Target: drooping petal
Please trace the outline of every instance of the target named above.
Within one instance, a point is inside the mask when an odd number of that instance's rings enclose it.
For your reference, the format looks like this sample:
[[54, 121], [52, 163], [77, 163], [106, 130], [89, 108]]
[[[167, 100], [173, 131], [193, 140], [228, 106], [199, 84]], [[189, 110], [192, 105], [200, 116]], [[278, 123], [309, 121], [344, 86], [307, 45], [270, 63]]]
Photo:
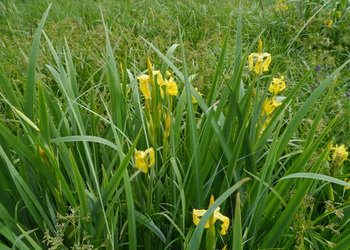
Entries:
[[151, 96], [151, 95], [148, 83], [149, 77], [148, 75], [141, 75], [141, 76], [136, 78], [139, 80], [140, 84], [140, 89], [142, 93], [146, 99], [152, 99]]
[[135, 166], [138, 170], [142, 169], [142, 172], [147, 173], [148, 171], [147, 163], [145, 159], [146, 159], [146, 153], [143, 151], [135, 151], [134, 157], [135, 159]]
[[215, 213], [214, 216], [215, 217], [219, 220], [222, 221], [220, 234], [225, 235], [226, 235], [226, 232], [228, 229], [230, 221], [228, 217], [225, 216], [220, 213]]
[[157, 74], [157, 84], [161, 86], [164, 85], [165, 85], [164, 82], [162, 75], [163, 74]]
[[[200, 209], [201, 210], [193, 209], [193, 214], [192, 212], [193, 218], [193, 223], [196, 225], [198, 225], [200, 221], [200, 218], [198, 217], [202, 217], [205, 214], [206, 210]], [[204, 227], [207, 228], [209, 228], [210, 225], [208, 220]]]
[[172, 77], [167, 81], [167, 85], [166, 92], [170, 95], [176, 95], [178, 93], [178, 89], [177, 85], [175, 81], [174, 82]]
[[250, 71], [253, 70], [254, 66], [253, 62], [253, 58], [257, 57], [259, 55], [257, 53], [253, 53], [249, 55], [248, 58]]
[[263, 57], [266, 57], [265, 61], [263, 63], [263, 71], [268, 71], [268, 68], [271, 62], [271, 55], [267, 53], [263, 53]]

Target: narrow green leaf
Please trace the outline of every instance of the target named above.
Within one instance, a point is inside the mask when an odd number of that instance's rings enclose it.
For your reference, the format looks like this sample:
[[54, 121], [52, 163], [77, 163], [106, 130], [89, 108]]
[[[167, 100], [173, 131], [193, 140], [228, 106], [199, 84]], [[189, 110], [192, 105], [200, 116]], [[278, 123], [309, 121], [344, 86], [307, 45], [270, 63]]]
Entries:
[[342, 250], [349, 249], [350, 235], [349, 235], [346, 237], [341, 241], [336, 244], [335, 247], [332, 248], [332, 250]]
[[[23, 228], [19, 225], [17, 224], [18, 227], [22, 233], [23, 234], [19, 236], [16, 240], [17, 241], [19, 241], [24, 237], [28, 240], [33, 248], [33, 249], [38, 250], [42, 250], [42, 248], [28, 235], [31, 233], [39, 229], [35, 229], [27, 231], [23, 230]], [[16, 241], [14, 244], [15, 247], [16, 243]]]
[[19, 110], [13, 107], [14, 111], [29, 125], [37, 131], [40, 132], [39, 128], [24, 114]]
[[350, 189], [350, 183], [337, 179], [336, 178], [320, 174], [312, 173], [295, 173], [286, 176], [280, 179], [279, 181], [287, 179], [300, 178], [307, 178], [320, 180], [330, 182], [336, 184], [341, 185], [345, 187], [349, 187]]
[[237, 250], [241, 250], [243, 249], [242, 238], [242, 231], [241, 212], [241, 207], [240, 194], [238, 191], [236, 199], [235, 214], [233, 230], [233, 244], [232, 249]]
[[332, 82], [336, 77], [339, 72], [350, 62], [350, 60], [348, 60], [344, 63], [338, 68], [321, 83], [318, 88], [314, 90], [312, 94], [310, 96], [299, 109], [298, 111], [293, 118], [288, 124], [288, 125], [283, 134], [279, 140], [279, 146], [276, 155], [278, 159], [282, 154], [286, 146], [302, 121], [307, 113], [314, 104], [315, 104], [319, 97], [323, 92]]
[[163, 243], [167, 242], [166, 241], [166, 239], [164, 235], [160, 229], [155, 224], [151, 219], [145, 216], [139, 212], [135, 210], [135, 212], [134, 210], [136, 220], [141, 224], [145, 226], [151, 230], [156, 236], [160, 238]]
[[10, 81], [0, 70], [0, 77], [1, 87], [3, 88], [7, 98], [12, 105], [18, 108], [21, 107], [22, 99], [23, 98], [21, 94], [14, 90], [13, 85]]
[[46, 105], [46, 100], [45, 95], [43, 89], [42, 83], [39, 80], [38, 85], [38, 109], [39, 125], [41, 134], [46, 143], [49, 144], [50, 138], [50, 130], [47, 106]]
[[[127, 154], [124, 156], [122, 161], [111, 179], [108, 183], [105, 189], [103, 190], [101, 195], [103, 204], [105, 204], [110, 198], [113, 194], [118, 188], [120, 182], [124, 175], [124, 173], [129, 165], [130, 165], [131, 159], [132, 156], [136, 147], [138, 141], [141, 135], [141, 133], [139, 133], [137, 137], [135, 139]], [[99, 201], [94, 207], [92, 210], [93, 215], [101, 205]]]
[[100, 137], [92, 136], [79, 135], [77, 136], [70, 136], [55, 138], [51, 140], [51, 143], [66, 142], [76, 142], [80, 141], [85, 142], [93, 142], [103, 144], [108, 146], [118, 151], [121, 149], [116, 146], [116, 145], [109, 141], [105, 139]]
[[[0, 223], [0, 235], [13, 244], [16, 242], [17, 236], [13, 231], [14, 230], [10, 230], [6, 225], [1, 222]], [[16, 244], [19, 249], [31, 249], [22, 241], [18, 241]], [[3, 248], [1, 242], [0, 245], [1, 249], [8, 249], [13, 250], [13, 248], [7, 248], [7, 246]]]
[[18, 172], [15, 167], [7, 156], [0, 145], [0, 153], [3, 157], [11, 174], [11, 176], [16, 186], [16, 187], [28, 209], [28, 210], [37, 224], [40, 228], [44, 229], [44, 222], [51, 230], [55, 230], [54, 229], [52, 222], [47, 215], [41, 203], [37, 198], [28, 185], [23, 179]]
[[26, 81], [26, 85], [24, 99], [24, 113], [31, 121], [33, 118], [33, 108], [36, 107], [35, 96], [36, 88], [35, 90], [36, 76], [36, 61], [38, 53], [39, 46], [41, 34], [47, 17], [50, 9], [51, 8], [51, 4], [49, 4], [49, 6], [45, 12], [36, 31], [29, 58], [27, 74]]
[[[299, 186], [297, 190], [275, 223], [269, 231], [266, 237], [263, 241], [262, 247], [265, 248], [274, 247], [276, 243], [280, 240], [282, 235], [286, 229], [290, 224], [294, 216], [302, 202], [304, 198], [312, 184], [312, 180], [304, 180]], [[310, 170], [311, 173], [315, 173], [319, 169], [320, 165], [325, 161], [326, 156], [329, 152], [332, 143], [329, 143], [326, 149], [322, 153], [318, 159]]]
[[[72, 168], [74, 180], [74, 184], [76, 192], [78, 193], [78, 196], [79, 202], [76, 203], [79, 204], [83, 217], [85, 217], [92, 213], [91, 212], [85, 191], [84, 181], [81, 175], [77, 165], [73, 156], [71, 150], [69, 151], [70, 155], [70, 160], [71, 164], [70, 165]], [[93, 234], [93, 230], [92, 225], [90, 221], [86, 221], [88, 222], [83, 222], [87, 228], [86, 229], [86, 230], [90, 235]]]
[[188, 75], [184, 47], [184, 43], [183, 45], [181, 30], [179, 24], [179, 33], [180, 43], [182, 58], [183, 68], [183, 72], [185, 87], [187, 106], [186, 104], [187, 110], [186, 128], [188, 129], [190, 149], [191, 154], [189, 156], [193, 161], [191, 159], [190, 167], [193, 171], [192, 170], [193, 175], [191, 176], [190, 181], [195, 183], [195, 203], [197, 207], [202, 207], [204, 201], [203, 182], [203, 178], [201, 172], [201, 159], [198, 145], [198, 133], [194, 109], [192, 101], [191, 88]]
[[123, 179], [124, 181], [126, 197], [127, 207], [127, 219], [128, 223], [129, 241], [129, 250], [135, 250], [137, 249], [137, 245], [136, 220], [135, 211], [131, 185], [130, 184], [130, 180], [127, 171], [124, 171]]

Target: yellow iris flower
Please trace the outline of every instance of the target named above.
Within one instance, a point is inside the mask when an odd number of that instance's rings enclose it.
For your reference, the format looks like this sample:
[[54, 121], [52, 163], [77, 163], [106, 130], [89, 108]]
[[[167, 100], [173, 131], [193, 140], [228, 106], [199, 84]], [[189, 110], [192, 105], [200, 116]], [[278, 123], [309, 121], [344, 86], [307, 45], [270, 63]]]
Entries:
[[274, 95], [275, 95], [280, 92], [286, 88], [286, 85], [284, 81], [282, 80], [284, 80], [284, 76], [280, 77], [282, 78], [273, 78], [273, 80], [270, 85], [268, 91], [269, 89], [269, 92], [273, 94]]
[[332, 160], [337, 163], [338, 166], [342, 164], [347, 158], [348, 156], [347, 147], [343, 144], [338, 147], [338, 145], [336, 145], [336, 147], [331, 146], [331, 150], [334, 150], [334, 152], [332, 156]]
[[275, 7], [275, 11], [278, 11], [276, 12], [281, 11], [288, 10], [288, 6], [284, 4], [285, 0], [279, 0]]
[[[160, 93], [163, 100], [164, 98], [164, 91], [161, 86], [166, 86], [166, 90], [167, 94], [172, 95], [176, 95], [178, 92], [178, 88], [176, 83], [173, 78], [172, 76], [169, 80], [163, 80], [163, 78], [161, 74], [158, 74], [157, 78], [157, 82], [160, 87]], [[167, 72], [167, 75], [171, 73]]]
[[328, 26], [334, 25], [332, 24], [334, 23], [333, 20], [329, 19], [325, 20], [324, 19], [324, 24]]
[[260, 114], [261, 116], [265, 114], [267, 116], [268, 116], [273, 113], [274, 110], [282, 104], [282, 102], [278, 102], [275, 98], [271, 101], [268, 100], [268, 98], [267, 96], [263, 104], [262, 109]]
[[[229, 218], [223, 215], [218, 211], [220, 211], [220, 207], [217, 207], [214, 212], [208, 221], [206, 222], [205, 227], [206, 228], [208, 228], [214, 225], [217, 220], [223, 221], [222, 222], [220, 234], [225, 235], [226, 235], [226, 231], [228, 230], [229, 224], [230, 223]], [[200, 221], [200, 218], [198, 217], [202, 217], [205, 213], [208, 210], [198, 209], [193, 209], [193, 221], [195, 225], [198, 225]], [[209, 208], [214, 202], [214, 197], [215, 196], [211, 195], [210, 199]]]
[[154, 165], [155, 161], [155, 157], [153, 148], [152, 147], [144, 151], [135, 151], [134, 157], [135, 161], [135, 166], [137, 169], [141, 169], [143, 173], [148, 173], [148, 169]]
[[[258, 40], [258, 53], [253, 53], [248, 56], [250, 71], [254, 69], [255, 73], [258, 74], [263, 75], [261, 74], [265, 71], [268, 71], [268, 68], [271, 62], [271, 55], [268, 53], [262, 53], [262, 42], [260, 38]], [[254, 65], [254, 58], [256, 58], [255, 61], [255, 68]]]
[[341, 11], [337, 11], [336, 14], [338, 19], [340, 19], [342, 16], [342, 12]]

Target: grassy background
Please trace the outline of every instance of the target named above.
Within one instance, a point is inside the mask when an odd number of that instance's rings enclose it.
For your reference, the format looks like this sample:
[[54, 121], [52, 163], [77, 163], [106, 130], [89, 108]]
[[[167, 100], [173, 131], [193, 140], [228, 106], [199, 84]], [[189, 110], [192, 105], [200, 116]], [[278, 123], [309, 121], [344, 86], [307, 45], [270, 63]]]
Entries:
[[[241, 7], [234, 1], [139, 1], [53, 1], [50, 12], [43, 15], [50, 1], [0, 1], [1, 125], [0, 163], [3, 174], [2, 178], [0, 244], [5, 249], [14, 246], [20, 249], [46, 249], [46, 244], [63, 249], [205, 249], [214, 242], [218, 250], [227, 244], [229, 249], [263, 249], [278, 248], [327, 249], [336, 243], [339, 250], [349, 239], [346, 223], [350, 217], [349, 194], [339, 181], [349, 177], [349, 161], [337, 166], [331, 158], [331, 145], [348, 144], [350, 129], [350, 86], [349, 49], [349, 1], [286, 1], [289, 10], [275, 11], [277, 1], [242, 1]], [[153, 100], [147, 104], [140, 91], [136, 77], [147, 72], [147, 58], [152, 60], [153, 68], [172, 72], [179, 87], [179, 94], [161, 99], [158, 86], [152, 89]], [[204, 222], [210, 217], [208, 212], [197, 228], [192, 222], [192, 209], [207, 209], [210, 193], [217, 199], [210, 211], [220, 205], [222, 213], [232, 218], [227, 237], [209, 230], [202, 238]], [[260, 112], [272, 77], [285, 76], [287, 88], [282, 94], [283, 103], [275, 112], [265, 130], [260, 131], [266, 118]], [[271, 70], [260, 77], [250, 71], [245, 57], [256, 50], [256, 41], [260, 35], [264, 51], [272, 54]], [[156, 152], [156, 163], [147, 175], [134, 169], [133, 150], [144, 150], [152, 146]], [[197, 96], [198, 104], [192, 104], [191, 95], [197, 95], [192, 86], [198, 87], [204, 98]], [[164, 138], [167, 116], [171, 117], [169, 138]], [[333, 25], [324, 24], [324, 20], [333, 20]], [[292, 173], [300, 173], [294, 178], [287, 178]]]

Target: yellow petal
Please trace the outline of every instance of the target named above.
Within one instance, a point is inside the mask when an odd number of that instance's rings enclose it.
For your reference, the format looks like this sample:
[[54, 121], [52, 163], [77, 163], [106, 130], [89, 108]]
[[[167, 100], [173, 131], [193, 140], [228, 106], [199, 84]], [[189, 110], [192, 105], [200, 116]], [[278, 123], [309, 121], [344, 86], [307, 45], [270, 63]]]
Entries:
[[266, 97], [262, 106], [261, 113], [260, 111], [260, 116], [263, 116], [266, 110], [265, 110], [267, 105], [269, 101], [268, 102], [268, 97]]
[[147, 163], [145, 159], [146, 159], [146, 153], [143, 151], [135, 151], [134, 157], [135, 161], [135, 166], [138, 170], [142, 169], [142, 172], [147, 173], [148, 171]]
[[269, 92], [273, 94], [274, 95], [275, 95], [281, 91], [285, 89], [286, 85], [284, 81], [283, 82], [284, 77], [283, 76], [280, 78], [273, 78], [273, 80], [270, 85], [269, 88]]
[[254, 70], [256, 74], [260, 74], [261, 75], [263, 70], [262, 67], [262, 62], [259, 60], [258, 60], [255, 65], [255, 66]]
[[[214, 223], [218, 220], [222, 221], [221, 229], [220, 233], [223, 235], [225, 235], [227, 230], [228, 230], [229, 224], [229, 218], [225, 216], [220, 213], [220, 209], [221, 208], [217, 207], [214, 212], [210, 219], [209, 219], [205, 225], [205, 228], [209, 228], [209, 227], [214, 225]], [[197, 217], [201, 217], [205, 214], [206, 210], [201, 210], [193, 209], [193, 221], [195, 225], [198, 225], [199, 221], [200, 223], [200, 218]], [[214, 201], [214, 197], [215, 196], [211, 195], [209, 205], [209, 207], [213, 205]]]
[[335, 146], [337, 147], [331, 147], [331, 150], [334, 150], [333, 157], [332, 155], [332, 160], [337, 163], [338, 167], [340, 165], [347, 159], [348, 155], [347, 149], [344, 144], [343, 144], [338, 147], [338, 145]]
[[228, 229], [230, 221], [228, 217], [225, 216], [220, 213], [215, 213], [214, 215], [218, 220], [222, 221], [220, 234], [225, 235], [226, 235], [226, 232]]
[[165, 85], [163, 79], [162, 75], [161, 74], [157, 74], [157, 84], [161, 86], [164, 85]]
[[[202, 217], [205, 214], [206, 210], [200, 209], [202, 210], [193, 209], [193, 214], [192, 212], [193, 218], [193, 223], [196, 225], [198, 225], [200, 221], [200, 218], [198, 217]], [[208, 220], [204, 227], [206, 228], [210, 228], [208, 227], [210, 226]]]
[[267, 57], [263, 63], [263, 71], [268, 71], [268, 68], [271, 62], [271, 55], [266, 53], [263, 54], [267, 54]]
[[254, 53], [253, 53], [249, 55], [248, 58], [250, 71], [253, 70], [254, 67], [253, 62], [253, 58], [258, 56], [258, 54]]
[[210, 197], [209, 208], [214, 202], [214, 197], [212, 194]]
[[150, 167], [152, 167], [154, 165], [155, 161], [155, 155], [154, 150], [152, 147], [148, 149], [144, 152], [147, 154], [149, 154], [150, 161], [149, 166]]
[[173, 78], [170, 78], [168, 82], [167, 80], [167, 86], [166, 90], [169, 95], [176, 95], [178, 93], [178, 89], [176, 84], [173, 80]]
[[142, 93], [146, 99], [152, 99], [151, 96], [151, 95], [148, 83], [149, 77], [148, 75], [141, 75], [141, 76], [136, 78], [139, 80], [140, 84], [140, 89]]

